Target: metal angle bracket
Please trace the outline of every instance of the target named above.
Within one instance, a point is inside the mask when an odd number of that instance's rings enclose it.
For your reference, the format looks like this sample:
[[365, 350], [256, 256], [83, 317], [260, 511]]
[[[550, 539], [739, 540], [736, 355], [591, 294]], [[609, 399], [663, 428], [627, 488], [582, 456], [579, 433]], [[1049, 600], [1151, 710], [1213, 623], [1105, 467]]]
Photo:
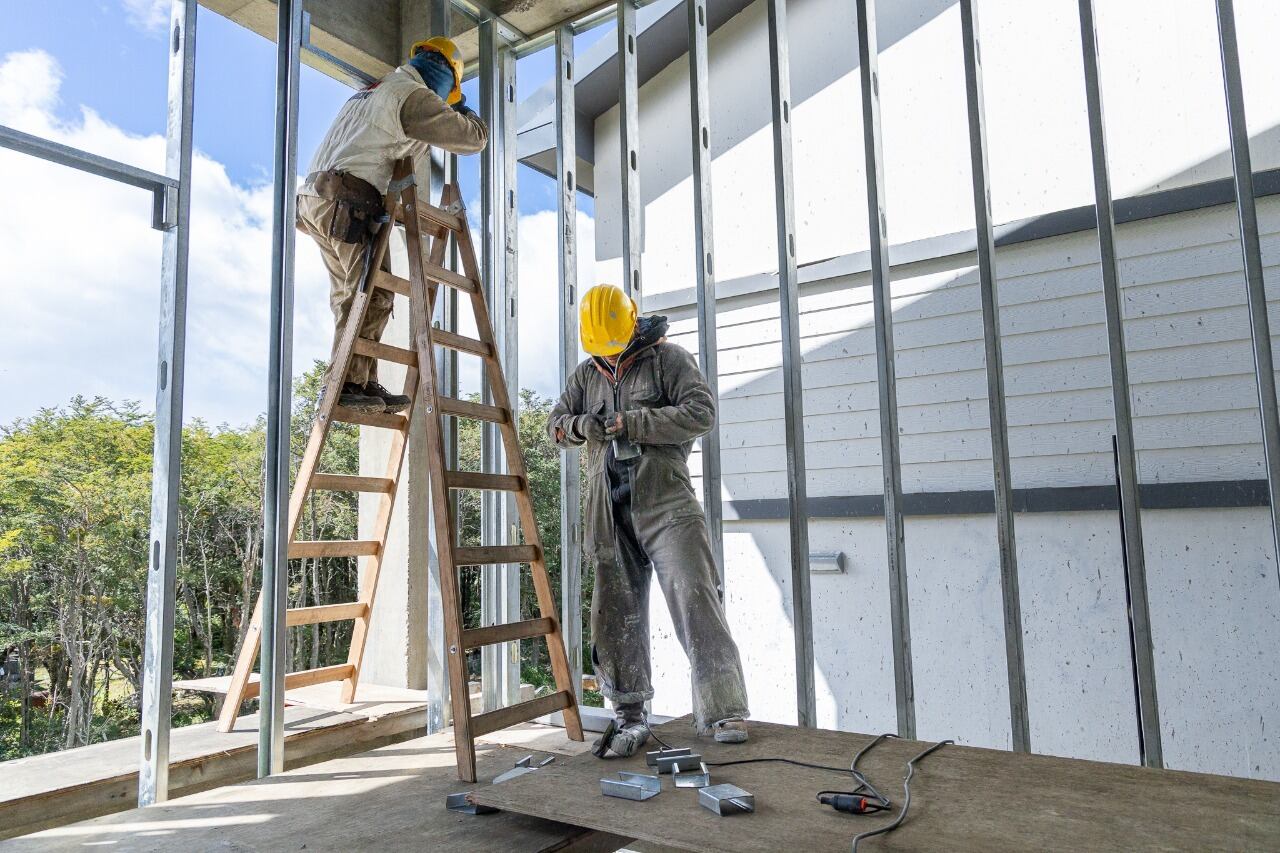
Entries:
[[693, 755], [691, 748], [663, 748], [658, 750], [650, 751], [646, 752], [646, 764], [651, 767], [658, 767], [661, 759], [682, 758], [687, 758]]
[[732, 784], [724, 783], [699, 789], [699, 803], [705, 808], [721, 816], [725, 816], [740, 813], [750, 813], [755, 811], [755, 802], [754, 795]]
[[661, 791], [661, 776], [623, 771], [618, 773], [618, 779], [603, 778], [600, 780], [601, 792], [604, 796], [640, 801], [648, 800], [658, 795]]
[[555, 755], [549, 756], [536, 765], [532, 764], [533, 756], [529, 755], [517, 761], [511, 770], [505, 772], [494, 778], [492, 784], [496, 785], [538, 770], [555, 761]]
[[446, 806], [447, 810], [458, 813], [474, 815], [481, 815], [495, 813], [500, 810], [492, 807], [477, 804], [471, 801], [472, 791], [467, 791], [447, 795]]
[[389, 183], [387, 193], [393, 195], [398, 195], [410, 186], [416, 186], [417, 182], [414, 173], [410, 172], [401, 178], [393, 180]]
[[701, 789], [711, 785], [709, 768], [703, 761], [687, 762], [684, 767], [692, 767], [696, 765], [696, 769], [683, 770], [679, 763], [673, 763], [671, 771], [675, 788], [690, 788]]

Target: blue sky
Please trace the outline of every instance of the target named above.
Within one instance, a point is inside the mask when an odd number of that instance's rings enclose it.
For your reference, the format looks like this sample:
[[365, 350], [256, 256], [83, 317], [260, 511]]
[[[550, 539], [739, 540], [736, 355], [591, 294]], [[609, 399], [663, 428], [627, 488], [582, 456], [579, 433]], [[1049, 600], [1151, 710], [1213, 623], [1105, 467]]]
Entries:
[[[0, 288], [8, 309], [0, 322], [0, 424], [33, 413], [37, 407], [64, 405], [74, 393], [137, 400], [152, 407], [160, 236], [146, 227], [150, 201], [142, 192], [0, 150], [0, 174], [20, 177], [48, 195], [73, 194], [108, 216], [99, 230], [70, 247], [25, 218], [14, 221], [16, 254], [0, 271]], [[197, 156], [194, 200], [187, 415], [214, 422], [243, 423], [261, 411], [265, 393], [265, 296], [268, 285], [275, 51], [273, 43], [201, 7], [198, 24], [195, 136]], [[0, 37], [0, 123], [161, 172], [166, 101], [168, 0], [51, 0], [13, 6]], [[521, 165], [520, 174], [522, 328], [522, 352], [545, 326], [553, 305], [554, 248], [554, 182]], [[331, 329], [324, 280], [313, 246], [299, 238], [295, 367], [326, 356]], [[304, 172], [331, 119], [352, 89], [304, 66], [300, 101], [299, 172]], [[523, 97], [549, 78], [552, 63], [549, 49], [519, 61], [519, 91]], [[554, 394], [555, 379], [532, 347], [522, 360], [521, 385]], [[478, 196], [478, 157], [463, 158], [460, 180], [469, 203]], [[43, 299], [29, 293], [23, 284], [33, 276], [47, 280]], [[579, 39], [579, 50], [613, 31], [603, 26]], [[44, 379], [31, 383], [27, 364], [43, 364]], [[579, 255], [590, 259], [591, 233], [584, 231]], [[591, 216], [590, 199], [580, 196], [582, 211]], [[475, 106], [475, 82], [463, 87]]]

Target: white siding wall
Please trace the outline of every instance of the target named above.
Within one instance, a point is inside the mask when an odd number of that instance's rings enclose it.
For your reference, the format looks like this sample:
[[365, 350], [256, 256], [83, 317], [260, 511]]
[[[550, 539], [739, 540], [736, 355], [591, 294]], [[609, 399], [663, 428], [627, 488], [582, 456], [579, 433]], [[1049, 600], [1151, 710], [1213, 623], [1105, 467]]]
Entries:
[[[1280, 779], [1280, 662], [1280, 595], [1266, 509], [1147, 511], [1144, 519], [1166, 762], [1173, 767]], [[1121, 226], [1119, 245], [1141, 479], [1148, 483], [1241, 479], [1264, 476], [1234, 209], [1221, 207]], [[1118, 527], [1115, 513], [1089, 512], [1017, 516], [1033, 745], [1036, 751], [1110, 760], [1138, 760]], [[1095, 235], [1083, 233], [1000, 249], [998, 271], [1015, 488], [1112, 483], [1110, 385]], [[1105, 92], [1117, 197], [1229, 174], [1211, 3], [1100, 3]], [[1091, 201], [1075, 3], [984, 0], [982, 10], [995, 219], [1005, 221]], [[906, 529], [919, 736], [1009, 747], [999, 576], [992, 517], [909, 518]], [[972, 257], [959, 256], [895, 268], [894, 297], [904, 488], [908, 493], [991, 488], [991, 467], [979, 309]], [[956, 7], [918, 0], [882, 9], [882, 77], [891, 237], [900, 243], [972, 227]], [[794, 0], [792, 8], [799, 257], [809, 262], [866, 248], [852, 9], [834, 0]], [[869, 279], [866, 273], [814, 282], [800, 296], [810, 495], [874, 494], [881, 488]], [[864, 731], [892, 730], [894, 710], [883, 524], [877, 519], [821, 519], [810, 524], [812, 550], [846, 552], [848, 574], [812, 578], [820, 724]], [[712, 37], [717, 273], [722, 280], [774, 270], [773, 197], [762, 4], [756, 4]], [[777, 290], [721, 298], [718, 319], [725, 500], [785, 497]], [[641, 172], [646, 209], [645, 295], [673, 317], [673, 339], [694, 350], [692, 307], [677, 294], [692, 284], [692, 248], [684, 60], [642, 89]], [[726, 525], [727, 607], [746, 662], [755, 716], [786, 721], [795, 715], [786, 523], [733, 521]], [[1280, 77], [1261, 32], [1280, 28], [1280, 6], [1238, 2], [1256, 169], [1280, 166]], [[597, 122], [597, 273], [603, 281], [617, 276], [616, 113]], [[654, 653], [660, 713], [689, 711], [688, 672], [661, 599], [654, 599]], [[1269, 284], [1280, 288], [1280, 199], [1260, 204]]]

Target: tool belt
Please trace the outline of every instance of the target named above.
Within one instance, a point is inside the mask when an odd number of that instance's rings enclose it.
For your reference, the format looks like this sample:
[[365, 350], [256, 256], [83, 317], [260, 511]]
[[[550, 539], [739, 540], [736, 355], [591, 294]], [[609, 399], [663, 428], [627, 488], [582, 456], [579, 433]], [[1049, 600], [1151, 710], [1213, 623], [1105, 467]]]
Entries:
[[382, 195], [369, 183], [349, 173], [338, 170], [328, 170], [310, 173], [307, 177], [319, 197], [335, 202], [335, 209], [328, 236], [346, 243], [362, 244], [374, 236], [387, 218]]

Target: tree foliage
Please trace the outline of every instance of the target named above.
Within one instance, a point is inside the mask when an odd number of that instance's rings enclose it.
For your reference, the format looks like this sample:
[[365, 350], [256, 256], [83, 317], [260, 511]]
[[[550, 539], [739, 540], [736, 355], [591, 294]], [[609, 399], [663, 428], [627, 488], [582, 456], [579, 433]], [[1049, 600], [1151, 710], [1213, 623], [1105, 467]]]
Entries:
[[[0, 429], [0, 664], [0, 759], [40, 753], [138, 733], [139, 728], [154, 421], [135, 404], [77, 397], [61, 408], [43, 410]], [[244, 637], [260, 582], [265, 425], [262, 419], [239, 429], [193, 421], [183, 429], [183, 473], [180, 496], [174, 662], [175, 678], [196, 678], [229, 673]], [[559, 594], [559, 453], [544, 437], [550, 402], [526, 391], [521, 394], [521, 433], [539, 525], [557, 598]], [[353, 601], [358, 595], [356, 561], [348, 558], [291, 560], [288, 593], [290, 607]], [[313, 492], [299, 525], [299, 539], [357, 539], [358, 504], [352, 492]], [[291, 670], [345, 662], [351, 631], [350, 621], [290, 628]], [[325, 365], [317, 363], [296, 382], [291, 428], [295, 470], [309, 433]], [[358, 429], [350, 425], [334, 424], [319, 469], [334, 473], [358, 473]], [[217, 709], [211, 695], [181, 690], [175, 698], [175, 725], [210, 719]], [[479, 470], [480, 428], [476, 422], [459, 420], [460, 467]], [[479, 494], [464, 491], [459, 506], [462, 542], [479, 544]], [[549, 679], [543, 643], [522, 642], [526, 677], [542, 683]], [[462, 583], [468, 624], [479, 624], [479, 574], [467, 569]], [[521, 608], [532, 615], [537, 603], [525, 572]]]

